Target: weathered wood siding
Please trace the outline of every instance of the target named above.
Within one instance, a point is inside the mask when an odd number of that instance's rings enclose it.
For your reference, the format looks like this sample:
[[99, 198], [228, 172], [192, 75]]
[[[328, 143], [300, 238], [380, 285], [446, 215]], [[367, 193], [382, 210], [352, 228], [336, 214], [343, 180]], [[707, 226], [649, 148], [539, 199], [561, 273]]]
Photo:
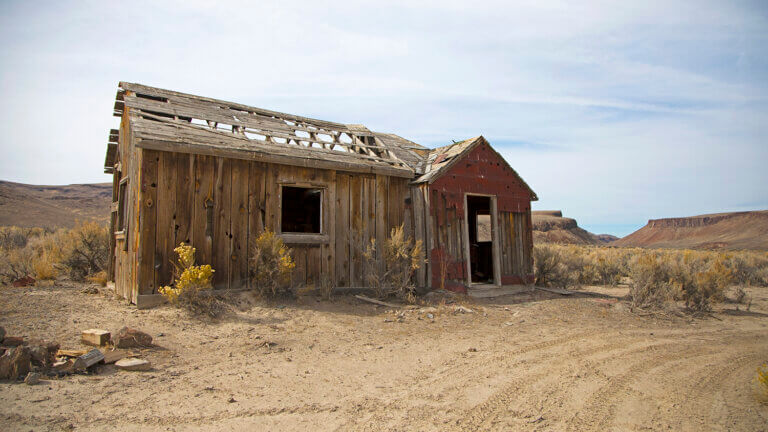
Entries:
[[114, 187], [113, 196], [117, 196], [120, 180], [128, 178], [125, 195], [124, 216], [126, 229], [123, 238], [115, 239], [114, 274], [114, 280], [117, 293], [123, 297], [135, 302], [138, 292], [132, 288], [137, 285], [138, 263], [137, 257], [139, 225], [138, 191], [139, 187], [139, 155], [140, 151], [131, 145], [132, 136], [126, 114], [122, 117], [118, 145], [118, 160], [120, 168], [116, 175], [120, 174], [120, 179], [113, 183]]
[[[297, 266], [291, 282], [297, 285], [314, 285], [325, 275], [337, 286], [360, 286], [364, 285], [362, 253], [372, 237], [381, 245], [393, 227], [405, 223], [408, 234], [412, 233], [412, 209], [408, 179], [378, 175], [368, 175], [198, 155], [138, 149], [134, 162], [137, 181], [130, 181], [137, 188], [128, 195], [138, 199], [133, 207], [137, 241], [126, 253], [117, 248], [116, 284], [120, 294], [135, 301], [136, 295], [156, 294], [158, 287], [171, 283], [173, 267], [170, 263], [176, 258], [173, 250], [181, 241], [196, 247], [197, 263], [210, 263], [215, 269], [214, 288], [243, 288], [249, 285], [249, 253], [253, 239], [266, 229], [280, 233], [281, 185], [322, 188], [322, 231], [318, 236], [285, 235]], [[128, 271], [130, 257], [136, 257], [132, 272]], [[211, 227], [208, 212], [213, 212]]]

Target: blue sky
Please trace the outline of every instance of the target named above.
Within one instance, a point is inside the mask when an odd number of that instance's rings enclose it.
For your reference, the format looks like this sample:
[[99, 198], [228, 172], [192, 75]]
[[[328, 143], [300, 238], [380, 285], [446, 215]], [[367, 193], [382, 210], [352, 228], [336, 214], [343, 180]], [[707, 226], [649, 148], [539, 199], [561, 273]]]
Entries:
[[118, 81], [125, 80], [346, 123], [362, 123], [375, 130], [393, 132], [431, 147], [483, 134], [540, 195], [533, 209], [560, 209], [590, 231], [626, 235], [654, 218], [768, 208], [768, 2], [651, 1], [593, 2], [413, 2], [210, 2], [206, 1], [130, 2], [30, 2], [0, 1], [0, 150], [0, 179], [29, 183], [58, 184], [110, 181], [101, 170], [108, 129], [118, 124], [110, 114]]

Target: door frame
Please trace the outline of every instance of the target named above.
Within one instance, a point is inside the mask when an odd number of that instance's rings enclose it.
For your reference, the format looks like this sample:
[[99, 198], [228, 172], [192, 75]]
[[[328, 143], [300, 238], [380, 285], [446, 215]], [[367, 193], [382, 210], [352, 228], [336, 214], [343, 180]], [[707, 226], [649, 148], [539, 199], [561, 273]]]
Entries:
[[494, 280], [493, 285], [499, 287], [501, 286], [500, 258], [498, 220], [497, 197], [496, 195], [477, 193], [472, 193], [466, 192], [463, 197], [464, 205], [464, 220], [463, 224], [464, 250], [466, 265], [467, 277], [466, 279], [467, 287], [470, 288], [474, 285], [480, 285], [482, 284], [472, 282], [471, 273], [471, 261], [469, 239], [468, 196], [477, 196], [490, 198], [490, 205], [492, 237], [492, 256], [493, 276]]

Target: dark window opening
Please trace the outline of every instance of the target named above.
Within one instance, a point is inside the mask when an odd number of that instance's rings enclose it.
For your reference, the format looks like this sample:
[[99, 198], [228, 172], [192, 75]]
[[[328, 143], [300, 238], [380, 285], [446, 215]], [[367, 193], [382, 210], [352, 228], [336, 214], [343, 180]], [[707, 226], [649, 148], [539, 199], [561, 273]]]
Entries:
[[281, 225], [281, 231], [285, 233], [321, 233], [321, 203], [322, 189], [314, 189], [310, 188], [282, 186]]

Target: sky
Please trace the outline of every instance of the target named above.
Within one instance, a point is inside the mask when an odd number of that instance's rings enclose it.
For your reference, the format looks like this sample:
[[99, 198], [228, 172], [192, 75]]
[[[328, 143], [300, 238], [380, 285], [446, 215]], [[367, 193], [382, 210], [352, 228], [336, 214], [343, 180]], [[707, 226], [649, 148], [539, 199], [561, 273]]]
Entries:
[[623, 236], [643, 226], [650, 219], [768, 208], [768, 1], [664, 1], [578, 2], [566, 1], [476, 2], [434, 1], [343, 2], [77, 1], [0, 1], [0, 179], [33, 184], [68, 184], [112, 181], [102, 170], [108, 131], [119, 123], [111, 114], [118, 81], [129, 81], [342, 123], [361, 123], [375, 131], [392, 132], [431, 148], [483, 134], [538, 194], [533, 210], [558, 209], [592, 232]]

